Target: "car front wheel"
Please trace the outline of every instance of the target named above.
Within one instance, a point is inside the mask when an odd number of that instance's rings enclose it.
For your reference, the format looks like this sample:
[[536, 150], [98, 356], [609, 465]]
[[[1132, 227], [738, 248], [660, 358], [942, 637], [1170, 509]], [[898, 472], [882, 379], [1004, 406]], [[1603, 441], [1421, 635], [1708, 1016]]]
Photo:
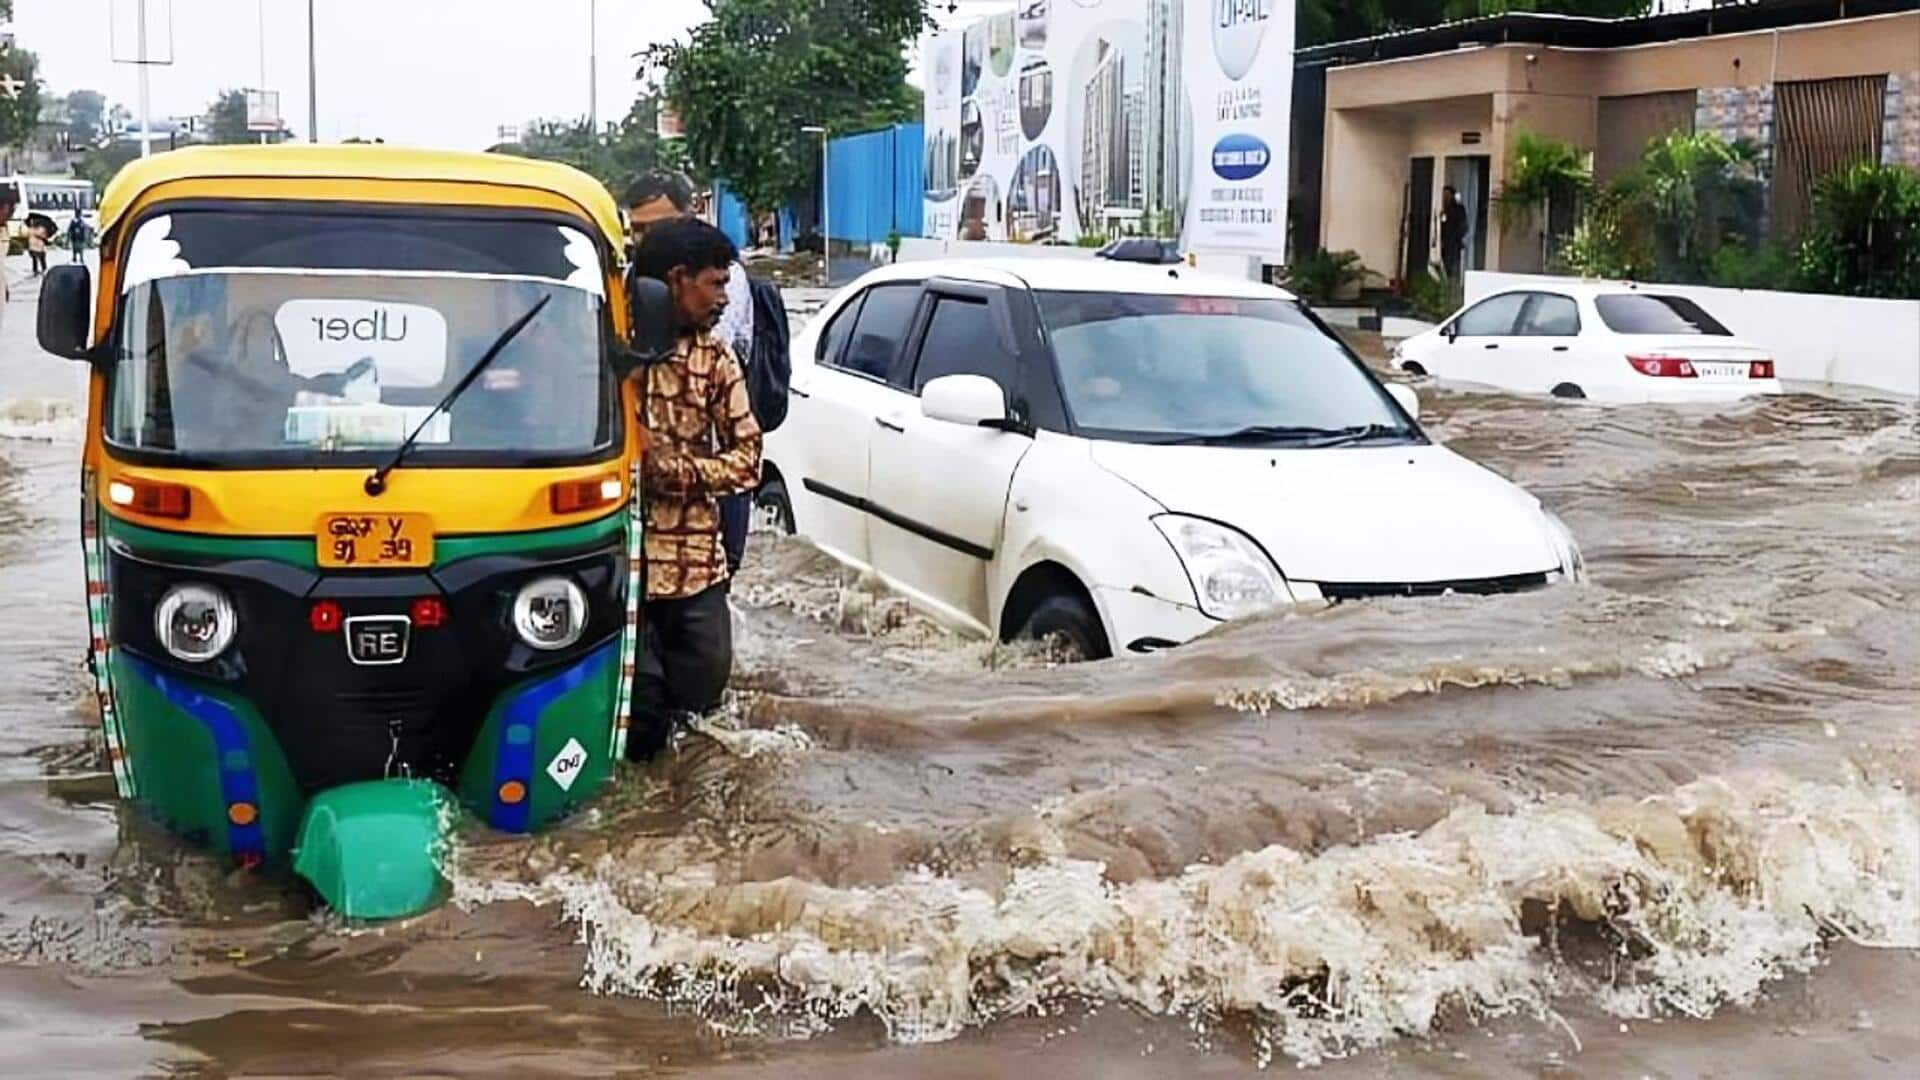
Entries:
[[1111, 649], [1098, 614], [1084, 598], [1071, 595], [1053, 595], [1040, 602], [1028, 616], [1017, 636], [1046, 643], [1058, 658], [1067, 662], [1099, 660], [1111, 657]]

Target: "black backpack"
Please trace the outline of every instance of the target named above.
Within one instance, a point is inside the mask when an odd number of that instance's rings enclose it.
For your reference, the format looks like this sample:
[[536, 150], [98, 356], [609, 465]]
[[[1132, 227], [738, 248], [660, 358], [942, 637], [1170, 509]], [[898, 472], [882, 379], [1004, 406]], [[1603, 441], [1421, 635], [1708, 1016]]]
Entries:
[[749, 285], [753, 308], [753, 331], [746, 380], [752, 411], [763, 433], [774, 431], [784, 422], [788, 411], [791, 370], [790, 333], [787, 313], [779, 289], [767, 281], [750, 278]]

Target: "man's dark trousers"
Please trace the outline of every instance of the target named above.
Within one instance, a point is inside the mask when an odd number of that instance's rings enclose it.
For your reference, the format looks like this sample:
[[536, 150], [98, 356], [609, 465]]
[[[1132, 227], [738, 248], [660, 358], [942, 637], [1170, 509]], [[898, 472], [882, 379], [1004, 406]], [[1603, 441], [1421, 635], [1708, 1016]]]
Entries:
[[718, 707], [730, 676], [733, 652], [727, 582], [722, 582], [692, 596], [678, 599], [646, 599], [642, 605], [640, 647], [637, 653], [633, 692], [633, 714], [628, 743], [629, 760], [648, 760], [665, 745], [675, 723]]

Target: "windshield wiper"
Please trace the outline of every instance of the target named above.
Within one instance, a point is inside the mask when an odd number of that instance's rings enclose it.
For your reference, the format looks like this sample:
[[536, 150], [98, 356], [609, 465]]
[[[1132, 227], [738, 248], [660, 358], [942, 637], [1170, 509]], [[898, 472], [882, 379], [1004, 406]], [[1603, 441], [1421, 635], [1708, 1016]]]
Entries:
[[1314, 448], [1347, 445], [1379, 438], [1406, 438], [1411, 436], [1411, 430], [1397, 425], [1380, 424], [1376, 422], [1327, 431], [1321, 437], [1312, 441]]
[[385, 491], [389, 474], [399, 466], [429, 424], [441, 413], [447, 411], [499, 354], [544, 308], [552, 298], [550, 294], [541, 298], [529, 311], [514, 322], [497, 338], [471, 370], [437, 403], [399, 446], [390, 460], [367, 477], [363, 486], [368, 496], [377, 497]]
[[1339, 430], [1312, 426], [1253, 425], [1236, 430], [1216, 433], [1193, 433], [1152, 440], [1152, 445], [1229, 445], [1240, 443], [1286, 441], [1300, 441], [1340, 434]]

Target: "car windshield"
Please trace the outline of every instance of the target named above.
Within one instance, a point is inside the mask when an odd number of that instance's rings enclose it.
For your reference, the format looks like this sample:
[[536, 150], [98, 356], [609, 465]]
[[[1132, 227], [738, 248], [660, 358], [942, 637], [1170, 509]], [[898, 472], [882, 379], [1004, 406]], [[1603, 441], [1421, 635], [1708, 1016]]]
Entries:
[[[612, 377], [602, 359], [600, 293], [550, 276], [551, 266], [519, 277], [483, 271], [474, 259], [422, 255], [419, 237], [401, 241], [411, 261], [460, 267], [436, 270], [379, 258], [388, 241], [372, 241], [357, 253], [374, 267], [277, 265], [288, 260], [262, 257], [245, 266], [194, 267], [193, 255], [230, 257], [175, 221], [157, 264], [138, 236], [127, 266], [137, 280], [123, 293], [106, 435], [115, 447], [223, 464], [357, 466], [382, 460], [424, 422], [411, 462], [471, 465], [553, 463], [589, 457], [612, 445], [618, 423]], [[445, 414], [432, 409], [480, 360], [505, 329], [545, 299], [547, 303]], [[323, 242], [332, 261], [358, 262], [334, 238]]]
[[1730, 332], [1691, 300], [1684, 297], [1643, 294], [1615, 294], [1596, 297], [1595, 305], [1602, 320], [1615, 333], [1633, 335], [1693, 335], [1730, 336]]
[[1292, 301], [1278, 298], [1223, 298], [1054, 291], [1037, 293], [1075, 427], [1082, 435], [1130, 441], [1323, 445], [1331, 441], [1379, 440], [1418, 441], [1422, 437], [1346, 349]]

